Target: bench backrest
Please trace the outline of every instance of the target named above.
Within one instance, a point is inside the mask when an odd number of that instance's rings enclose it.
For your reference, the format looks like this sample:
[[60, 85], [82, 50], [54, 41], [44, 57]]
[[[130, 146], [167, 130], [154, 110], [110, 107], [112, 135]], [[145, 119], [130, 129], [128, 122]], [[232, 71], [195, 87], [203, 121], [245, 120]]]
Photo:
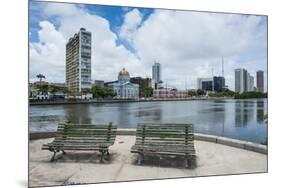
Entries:
[[193, 144], [194, 138], [193, 129], [193, 125], [191, 124], [139, 124], [137, 128], [136, 136], [136, 140], [137, 144], [144, 145], [186, 145]]
[[70, 142], [93, 143], [100, 143], [104, 144], [105, 143], [109, 144], [113, 144], [115, 140], [116, 136], [117, 127], [112, 125], [112, 123], [109, 123], [109, 125], [102, 125], [82, 124], [74, 124], [64, 123], [58, 125], [56, 136], [55, 140], [66, 141]]

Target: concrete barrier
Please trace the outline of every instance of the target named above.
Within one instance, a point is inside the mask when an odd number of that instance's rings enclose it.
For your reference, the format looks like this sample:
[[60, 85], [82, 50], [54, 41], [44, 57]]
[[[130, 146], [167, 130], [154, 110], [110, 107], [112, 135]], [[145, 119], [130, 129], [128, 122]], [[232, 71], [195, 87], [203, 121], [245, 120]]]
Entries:
[[[247, 150], [264, 154], [268, 154], [268, 149], [266, 145], [263, 145], [251, 142], [234, 139], [223, 137], [205, 134], [198, 133], [194, 133], [195, 140], [198, 140], [203, 141], [216, 143], [225, 145], [238, 148]], [[56, 133], [57, 132], [33, 132], [29, 134], [29, 139], [32, 140], [38, 139], [51, 138], [55, 137]], [[117, 135], [123, 135], [134, 136], [136, 133], [136, 129], [117, 129]]]
[[195, 140], [198, 140], [212, 142], [217, 143], [217, 136], [204, 134], [196, 133], [194, 133]]

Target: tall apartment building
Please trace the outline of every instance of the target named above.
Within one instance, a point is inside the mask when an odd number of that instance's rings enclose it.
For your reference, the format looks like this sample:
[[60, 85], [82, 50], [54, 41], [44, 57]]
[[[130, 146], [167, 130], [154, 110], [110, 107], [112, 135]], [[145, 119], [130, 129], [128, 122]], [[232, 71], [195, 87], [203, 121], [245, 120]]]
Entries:
[[221, 76], [214, 76], [213, 79], [213, 91], [218, 92], [222, 92], [225, 88], [225, 78]]
[[254, 87], [254, 76], [249, 75], [248, 86], [248, 91], [254, 91], [255, 90]]
[[159, 82], [161, 81], [161, 67], [160, 63], [155, 62], [153, 66], [152, 67], [152, 80], [153, 80], [155, 84], [159, 86]]
[[83, 90], [81, 89], [91, 88], [91, 32], [87, 31], [86, 30], [85, 28], [81, 28], [78, 33], [74, 34], [74, 36], [70, 38], [66, 45], [66, 85], [71, 93], [79, 93]]
[[213, 78], [198, 78], [197, 81], [197, 88], [200, 89], [207, 91], [213, 91], [214, 87], [213, 89]]
[[264, 72], [260, 70], [256, 72], [256, 81], [257, 91], [262, 92], [264, 92]]
[[225, 88], [225, 78], [221, 76], [213, 76], [215, 77], [207, 78], [198, 78], [197, 81], [197, 88], [200, 89], [207, 91], [220, 92], [222, 92]]
[[242, 93], [248, 91], [248, 78], [249, 76], [247, 70], [243, 69], [239, 68], [241, 69], [235, 69], [235, 92]]

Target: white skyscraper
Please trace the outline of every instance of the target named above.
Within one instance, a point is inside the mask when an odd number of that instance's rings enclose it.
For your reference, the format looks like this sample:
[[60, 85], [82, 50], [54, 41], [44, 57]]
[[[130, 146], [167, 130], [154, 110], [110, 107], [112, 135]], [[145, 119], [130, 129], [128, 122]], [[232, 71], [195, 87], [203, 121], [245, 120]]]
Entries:
[[251, 76], [250, 74], [249, 85], [249, 90], [247, 91], [254, 91], [254, 76]]
[[243, 69], [239, 68], [241, 69], [235, 69], [235, 92], [242, 93], [248, 91], [248, 83], [249, 85], [248, 81], [250, 76], [249, 75], [247, 71], [248, 70]]
[[153, 66], [152, 67], [152, 79], [154, 82], [154, 83], [158, 85], [161, 80], [161, 64], [156, 62], [155, 62]]

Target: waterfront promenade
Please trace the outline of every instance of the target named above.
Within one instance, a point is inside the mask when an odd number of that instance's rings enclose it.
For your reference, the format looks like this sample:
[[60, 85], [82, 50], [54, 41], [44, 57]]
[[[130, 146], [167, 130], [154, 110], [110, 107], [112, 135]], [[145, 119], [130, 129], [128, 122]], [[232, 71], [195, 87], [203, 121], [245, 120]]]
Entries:
[[130, 149], [135, 141], [134, 130], [119, 130], [115, 143], [110, 149], [111, 154], [110, 161], [107, 161], [103, 164], [99, 164], [98, 153], [86, 152], [70, 152], [65, 155], [58, 155], [58, 160], [53, 163], [49, 162], [52, 152], [41, 150], [42, 144], [50, 142], [53, 138], [48, 138], [31, 140], [29, 144], [29, 186], [33, 187], [37, 186], [78, 184], [91, 183], [112, 182], [157, 179], [187, 177], [193, 177], [215, 175], [222, 175], [248, 173], [258, 173], [267, 172], [267, 155], [262, 153], [267, 153], [267, 147], [256, 144], [251, 144], [247, 142], [206, 135], [195, 135], [195, 146], [197, 157], [197, 167], [193, 169], [188, 169], [184, 168], [183, 161], [172, 159], [147, 158], [141, 166], [136, 164], [137, 155], [130, 153]]

